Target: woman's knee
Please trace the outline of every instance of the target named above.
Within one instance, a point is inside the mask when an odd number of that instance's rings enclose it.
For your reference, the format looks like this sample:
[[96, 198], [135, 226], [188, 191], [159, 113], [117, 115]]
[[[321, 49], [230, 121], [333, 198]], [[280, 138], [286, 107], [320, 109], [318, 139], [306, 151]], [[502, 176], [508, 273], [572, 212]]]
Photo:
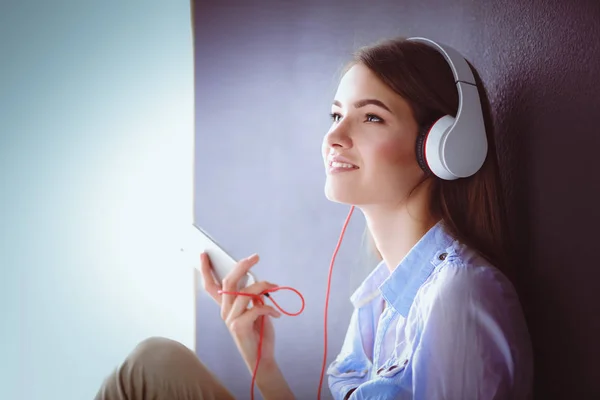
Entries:
[[127, 362], [132, 364], [143, 365], [146, 367], [151, 366], [155, 368], [171, 370], [182, 364], [188, 365], [191, 363], [199, 363], [199, 360], [193, 351], [181, 343], [177, 341], [163, 337], [151, 337], [144, 340], [137, 345], [127, 358]]
[[[168, 387], [174, 392], [180, 391], [184, 393], [195, 393], [194, 398], [232, 399], [233, 397], [228, 392], [191, 349], [179, 342], [162, 337], [151, 337], [139, 343], [128, 358], [125, 369], [130, 376], [139, 375], [142, 371], [148, 381], [152, 381], [156, 386]], [[170, 398], [185, 398], [180, 396], [174, 396]]]
[[169, 399], [222, 399], [233, 400], [233, 396], [228, 391], [204, 365], [192, 350], [177, 341], [162, 337], [151, 337], [139, 343], [132, 351], [125, 360], [104, 383], [96, 399], [140, 399], [144, 398]]
[[165, 354], [184, 352], [191, 352], [191, 350], [181, 343], [172, 339], [164, 337], [154, 336], [156, 337], [150, 337], [142, 341], [136, 346], [132, 352], [132, 354], [138, 354], [142, 355], [160, 353], [167, 353]]
[[194, 352], [177, 341], [162, 337], [151, 337], [140, 342], [125, 359], [121, 365], [105, 380], [96, 398], [104, 400], [143, 399], [147, 398], [160, 399], [204, 399], [203, 388], [197, 377], [198, 371], [202, 372], [204, 368]]

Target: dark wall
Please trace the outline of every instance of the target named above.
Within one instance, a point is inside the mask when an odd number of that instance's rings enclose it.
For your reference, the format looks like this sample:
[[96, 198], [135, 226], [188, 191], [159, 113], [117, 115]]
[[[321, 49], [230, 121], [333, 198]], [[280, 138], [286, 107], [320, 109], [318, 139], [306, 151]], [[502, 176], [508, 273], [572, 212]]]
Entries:
[[[300, 317], [277, 320], [277, 349], [282, 367], [299, 398], [315, 398], [321, 364], [323, 303], [329, 258], [347, 209], [327, 202], [321, 192], [324, 181], [319, 152], [322, 135], [327, 131], [329, 106], [337, 83], [339, 69], [355, 47], [391, 36], [426, 36], [454, 46], [475, 66], [488, 90], [493, 111], [511, 221], [517, 246], [520, 289], [534, 344], [536, 363], [536, 399], [599, 398], [600, 394], [600, 341], [600, 273], [596, 256], [600, 208], [600, 167], [594, 163], [600, 143], [596, 118], [600, 113], [600, 1], [520, 1], [405, 0], [370, 3], [355, 1], [238, 1], [193, 1], [196, 60], [196, 222], [213, 232], [238, 258], [259, 251], [264, 259], [258, 270], [260, 278], [296, 287], [307, 296], [307, 311]], [[247, 396], [250, 380], [222, 325], [212, 302], [199, 298], [199, 354], [239, 396]], [[356, 215], [334, 274], [329, 361], [338, 351], [350, 311], [347, 295], [356, 281], [347, 276], [365, 265], [356, 259], [362, 224]], [[223, 367], [223, 356], [232, 361], [232, 371]], [[204, 332], [218, 333], [218, 338], [209, 338]], [[230, 378], [235, 370], [241, 378]]]

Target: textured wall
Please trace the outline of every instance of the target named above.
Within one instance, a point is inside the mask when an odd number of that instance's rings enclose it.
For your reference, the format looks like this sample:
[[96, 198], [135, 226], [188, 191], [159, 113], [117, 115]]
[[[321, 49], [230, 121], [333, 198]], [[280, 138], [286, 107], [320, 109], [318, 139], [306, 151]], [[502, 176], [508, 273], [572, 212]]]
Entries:
[[[299, 288], [307, 297], [307, 309], [301, 317], [276, 320], [278, 356], [282, 367], [299, 398], [314, 398], [320, 369], [323, 303], [328, 263], [347, 208], [326, 202], [322, 193], [323, 178], [319, 150], [320, 141], [328, 126], [328, 113], [340, 67], [354, 48], [383, 37], [422, 35], [454, 45], [475, 65], [488, 89], [494, 113], [503, 174], [509, 188], [509, 208], [518, 248], [523, 300], [534, 342], [536, 361], [536, 398], [589, 398], [600, 395], [600, 370], [595, 362], [600, 354], [600, 306], [595, 229], [600, 224], [598, 168], [592, 161], [600, 144], [595, 117], [600, 113], [600, 3], [596, 1], [431, 1], [390, 1], [369, 5], [360, 1], [248, 2], [241, 1], [195, 1], [196, 95], [196, 221], [214, 233], [238, 258], [258, 250], [264, 261], [256, 268], [261, 278]], [[198, 301], [199, 325], [199, 355], [243, 399], [251, 382], [211, 302], [201, 295]], [[329, 360], [336, 354], [350, 313], [347, 295], [364, 272], [359, 253], [362, 216], [356, 215], [334, 272]]]

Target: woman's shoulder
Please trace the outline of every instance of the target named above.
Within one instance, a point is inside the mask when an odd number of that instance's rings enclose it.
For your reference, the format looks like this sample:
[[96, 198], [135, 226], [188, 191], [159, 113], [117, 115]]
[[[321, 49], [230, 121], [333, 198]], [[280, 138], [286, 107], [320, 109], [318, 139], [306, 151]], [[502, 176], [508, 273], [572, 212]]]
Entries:
[[438, 265], [428, 279], [422, 286], [416, 296], [420, 303], [427, 302], [442, 301], [447, 304], [452, 303], [466, 305], [476, 302], [481, 305], [490, 304], [495, 304], [499, 301], [505, 302], [512, 300], [518, 303], [518, 296], [512, 283], [501, 270], [467, 246], [458, 242], [454, 242], [448, 251], [444, 262]]

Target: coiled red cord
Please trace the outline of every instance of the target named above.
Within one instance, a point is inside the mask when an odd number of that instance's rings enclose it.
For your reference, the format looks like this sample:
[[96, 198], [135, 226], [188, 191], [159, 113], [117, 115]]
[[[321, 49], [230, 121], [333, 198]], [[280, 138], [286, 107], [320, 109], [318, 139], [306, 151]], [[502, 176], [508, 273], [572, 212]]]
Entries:
[[[303, 312], [305, 305], [305, 300], [301, 293], [296, 289], [289, 287], [274, 287], [276, 288], [266, 289], [258, 294], [254, 294], [238, 292], [231, 292], [219, 290], [218, 293], [223, 294], [228, 294], [248, 296], [252, 297], [252, 300], [255, 305], [265, 305], [262, 296], [265, 295], [272, 301], [276, 308], [280, 310], [284, 314], [291, 316], [296, 316]], [[296, 313], [289, 313], [282, 309], [272, 297], [267, 294], [285, 289], [290, 290], [298, 294], [302, 303], [301, 309]], [[257, 352], [257, 358], [252, 378], [251, 387], [251, 399], [254, 400], [254, 389], [256, 377], [261, 357], [262, 346], [264, 330], [264, 316], [260, 316], [261, 321], [259, 342]]]
[[[265, 305], [262, 296], [265, 295], [270, 299], [279, 311], [289, 316], [296, 316], [302, 313], [305, 307], [305, 303], [304, 298], [298, 290], [285, 286], [283, 287], [277, 287], [265, 290], [258, 294], [253, 294], [238, 292], [230, 292], [219, 290], [218, 292], [222, 294], [242, 295], [252, 297], [254, 304]], [[332, 273], [335, 260], [348, 224], [354, 209], [352, 205], [344, 224], [330, 263], [325, 303], [324, 326], [324, 347], [322, 368], [320, 378], [318, 392], [318, 400], [320, 400], [327, 356], [327, 330], [328, 306]], [[284, 289], [290, 290], [299, 295], [302, 303], [301, 309], [296, 313], [289, 313], [282, 309], [268, 293], [272, 293]], [[254, 400], [254, 386], [261, 356], [264, 328], [264, 316], [261, 317], [260, 337], [257, 352], [257, 359], [252, 377], [251, 388], [251, 399]]]

